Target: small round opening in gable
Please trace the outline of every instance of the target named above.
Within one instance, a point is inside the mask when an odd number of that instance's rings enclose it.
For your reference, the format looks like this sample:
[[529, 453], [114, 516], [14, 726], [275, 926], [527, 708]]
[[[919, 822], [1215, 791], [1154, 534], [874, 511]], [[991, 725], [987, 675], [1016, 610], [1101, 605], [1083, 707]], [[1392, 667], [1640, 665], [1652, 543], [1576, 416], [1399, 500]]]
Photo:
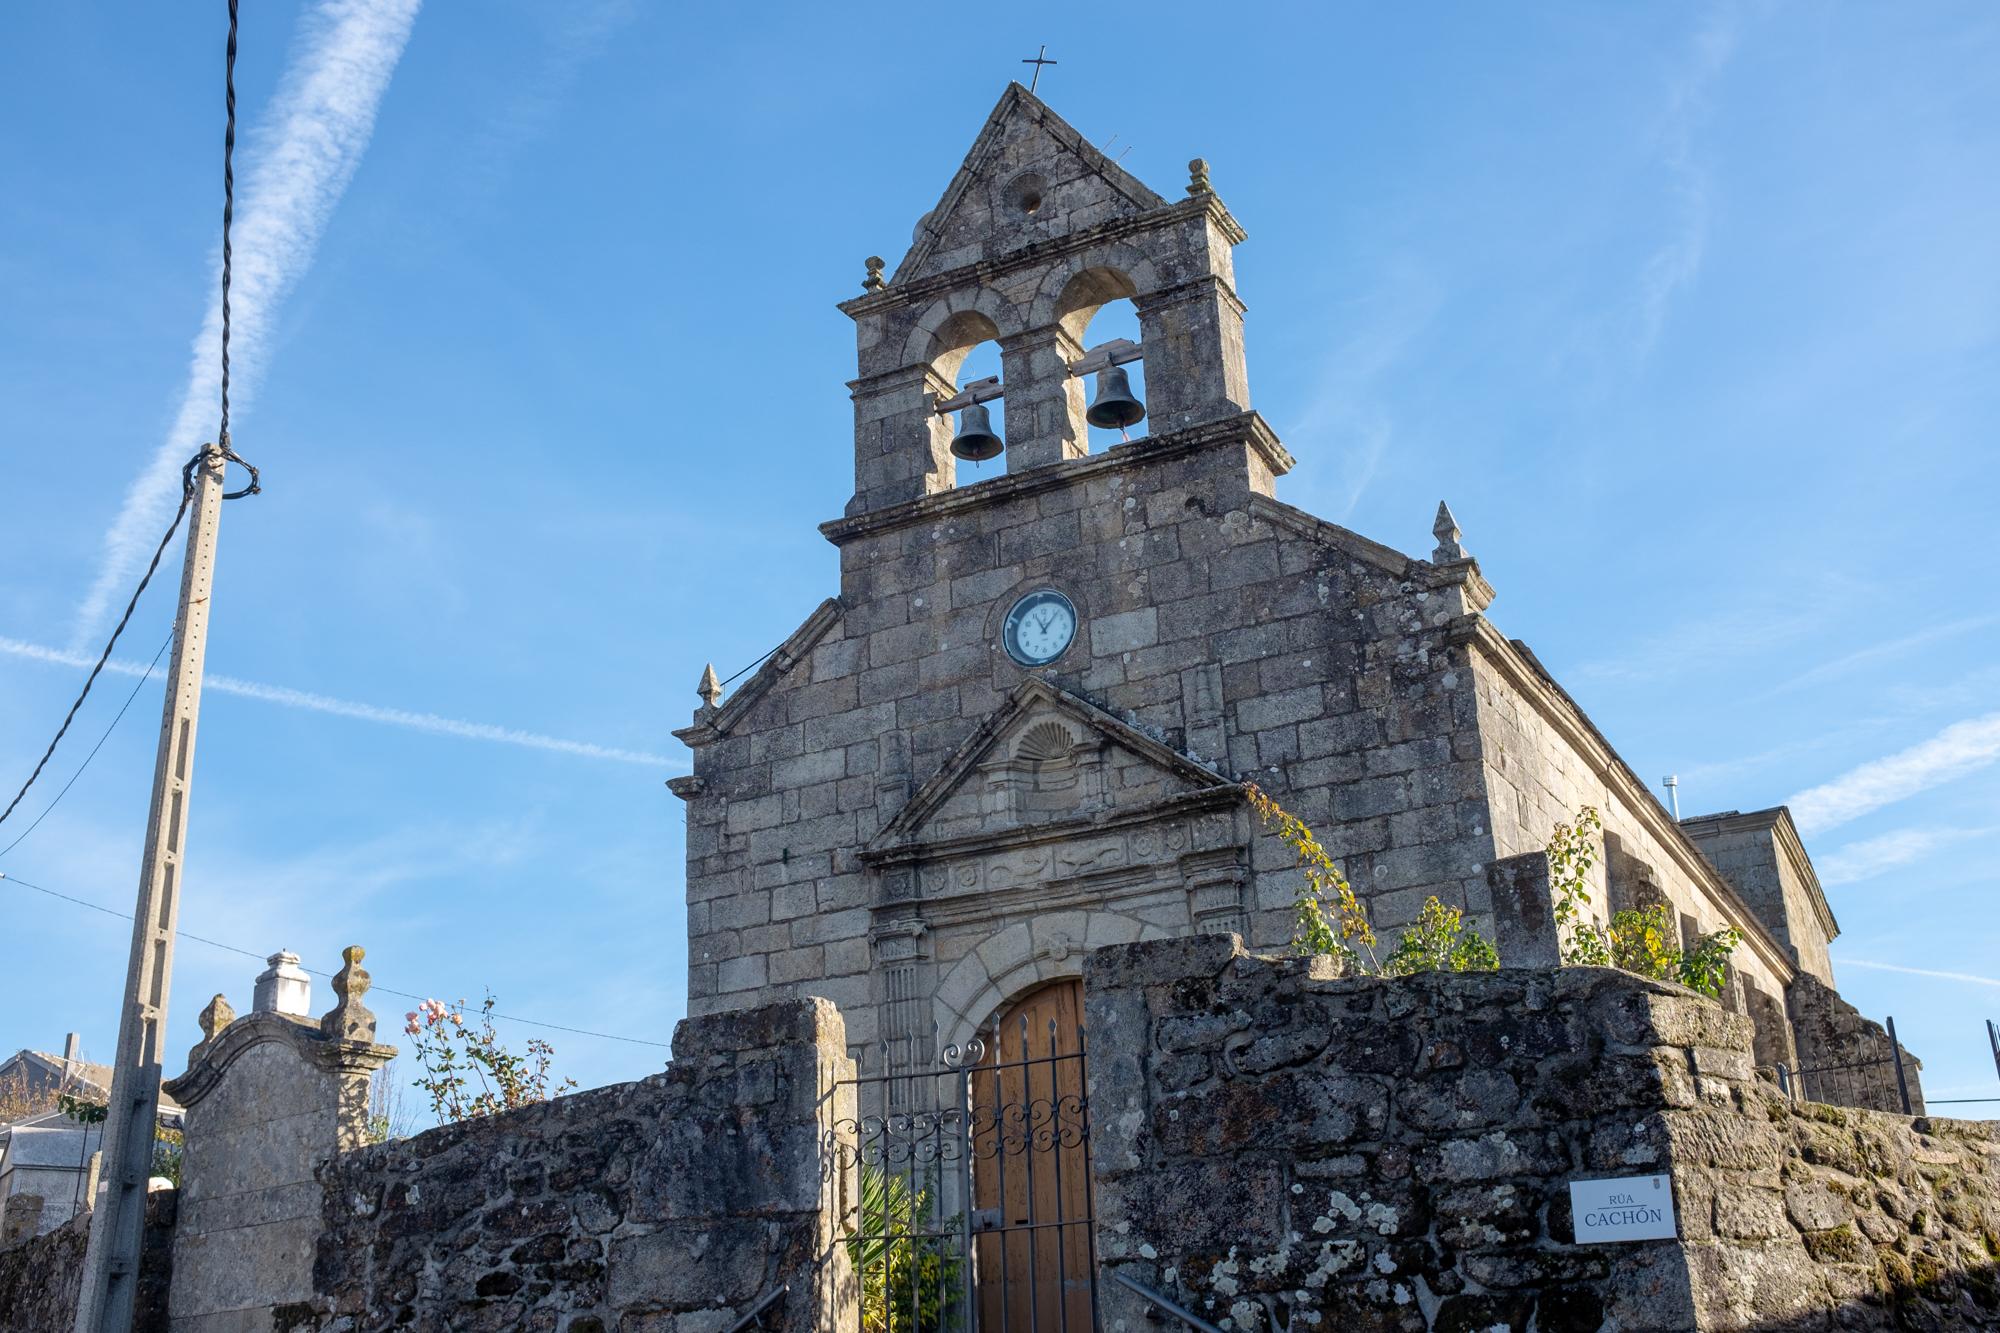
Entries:
[[1006, 186], [1006, 198], [1010, 207], [1019, 215], [1031, 217], [1038, 213], [1043, 204], [1046, 181], [1039, 173], [1029, 172], [1017, 177]]

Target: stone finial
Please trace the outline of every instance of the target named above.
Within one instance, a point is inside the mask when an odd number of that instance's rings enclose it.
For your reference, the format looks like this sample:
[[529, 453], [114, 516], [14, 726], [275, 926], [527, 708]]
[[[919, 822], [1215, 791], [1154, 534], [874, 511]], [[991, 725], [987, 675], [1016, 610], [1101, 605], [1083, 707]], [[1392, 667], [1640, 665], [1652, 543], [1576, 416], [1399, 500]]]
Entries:
[[1433, 554], [1433, 562], [1446, 563], [1468, 558], [1468, 554], [1461, 544], [1462, 533], [1446, 503], [1440, 501], [1432, 531], [1438, 542]]
[[722, 695], [722, 687], [711, 662], [706, 666], [698, 686], [697, 692], [705, 707], [713, 708], [718, 706]]
[[342, 951], [343, 967], [332, 979], [332, 987], [337, 997], [336, 1006], [321, 1019], [321, 1030], [328, 1037], [343, 1041], [373, 1042], [377, 1018], [360, 1002], [372, 984], [369, 974], [359, 965], [366, 952], [359, 945], [350, 945]]
[[198, 1022], [205, 1042], [211, 1041], [235, 1020], [236, 1016], [232, 1006], [223, 994], [217, 993], [199, 1013]]
[[1186, 192], [1191, 196], [1214, 194], [1209, 175], [1209, 167], [1205, 159], [1197, 158], [1189, 161], [1190, 180]]
[[883, 257], [871, 255], [865, 259], [866, 273], [863, 284], [864, 290], [872, 292], [883, 290], [886, 285], [882, 275], [885, 264]]
[[223, 994], [216, 994], [198, 1015], [198, 1024], [203, 1038], [189, 1051], [189, 1066], [193, 1066], [205, 1048], [235, 1020], [235, 1011]]

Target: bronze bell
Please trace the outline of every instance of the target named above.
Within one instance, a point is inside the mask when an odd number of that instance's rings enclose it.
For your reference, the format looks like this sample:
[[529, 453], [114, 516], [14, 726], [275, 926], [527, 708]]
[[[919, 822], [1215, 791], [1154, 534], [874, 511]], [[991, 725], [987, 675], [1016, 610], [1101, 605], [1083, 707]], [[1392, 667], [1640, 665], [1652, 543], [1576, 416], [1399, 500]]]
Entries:
[[959, 426], [950, 446], [950, 452], [959, 459], [976, 462], [984, 461], [998, 456], [1003, 450], [1003, 442], [992, 430], [988, 410], [983, 404], [975, 403], [960, 409]]
[[1108, 429], [1123, 429], [1141, 422], [1146, 414], [1143, 404], [1133, 395], [1126, 371], [1115, 364], [1097, 372], [1097, 393], [1086, 413], [1086, 419], [1091, 426]]

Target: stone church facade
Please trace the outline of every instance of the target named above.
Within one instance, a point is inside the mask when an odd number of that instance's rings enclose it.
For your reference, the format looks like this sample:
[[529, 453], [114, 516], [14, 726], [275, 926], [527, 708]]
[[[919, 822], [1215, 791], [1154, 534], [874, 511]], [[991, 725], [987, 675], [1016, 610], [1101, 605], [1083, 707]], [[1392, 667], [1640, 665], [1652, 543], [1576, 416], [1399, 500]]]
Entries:
[[[1103, 944], [1231, 930], [1267, 952], [1290, 941], [1296, 863], [1248, 812], [1240, 784], [1253, 780], [1321, 834], [1390, 942], [1431, 894], [1465, 910], [1513, 965], [1553, 963], [1543, 848], [1554, 824], [1593, 804], [1606, 822], [1593, 910], [1667, 900], [1690, 938], [1732, 924], [1744, 935], [1725, 1002], [1755, 1022], [1759, 1062], [1796, 1061], [1789, 1011], [1802, 976], [1830, 988], [1826, 944], [1837, 928], [1784, 811], [1677, 823], [1525, 646], [1487, 618], [1494, 594], [1442, 505], [1428, 558], [1411, 557], [1282, 502], [1277, 489], [1294, 460], [1251, 402], [1232, 249], [1246, 237], [1196, 161], [1181, 198], [1156, 195], [1016, 84], [1008, 90], [894, 272], [871, 260], [863, 294], [842, 304], [858, 331], [854, 498], [821, 532], [840, 550], [840, 586], [731, 698], [707, 686], [692, 725], [676, 733], [694, 751], [693, 773], [670, 784], [686, 802], [691, 1014], [814, 995], [837, 1002], [863, 1068], [919, 1067], [1042, 983], [1079, 974], [1083, 951]], [[1081, 360], [1092, 315], [1121, 299], [1137, 310], [1146, 389], [1144, 438], [1091, 452]], [[991, 340], [1001, 349], [1005, 472], [973, 473], [952, 454], [957, 374], [970, 348]], [[1072, 638], [1051, 660], [1026, 666], [1007, 638], [1023, 600], [1054, 593], [1071, 608]]]

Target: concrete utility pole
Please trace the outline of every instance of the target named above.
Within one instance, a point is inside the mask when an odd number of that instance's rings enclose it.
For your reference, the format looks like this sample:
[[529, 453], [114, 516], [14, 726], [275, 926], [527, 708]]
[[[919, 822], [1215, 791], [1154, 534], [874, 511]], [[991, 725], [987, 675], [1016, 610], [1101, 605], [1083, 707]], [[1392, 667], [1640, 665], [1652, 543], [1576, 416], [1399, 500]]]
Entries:
[[174, 645], [151, 796], [141, 876], [107, 1119], [102, 1134], [103, 1186], [92, 1215], [75, 1325], [76, 1333], [127, 1333], [132, 1323], [159, 1100], [173, 956], [183, 875], [183, 854], [226, 458], [223, 449], [211, 444], [204, 449], [196, 473]]

